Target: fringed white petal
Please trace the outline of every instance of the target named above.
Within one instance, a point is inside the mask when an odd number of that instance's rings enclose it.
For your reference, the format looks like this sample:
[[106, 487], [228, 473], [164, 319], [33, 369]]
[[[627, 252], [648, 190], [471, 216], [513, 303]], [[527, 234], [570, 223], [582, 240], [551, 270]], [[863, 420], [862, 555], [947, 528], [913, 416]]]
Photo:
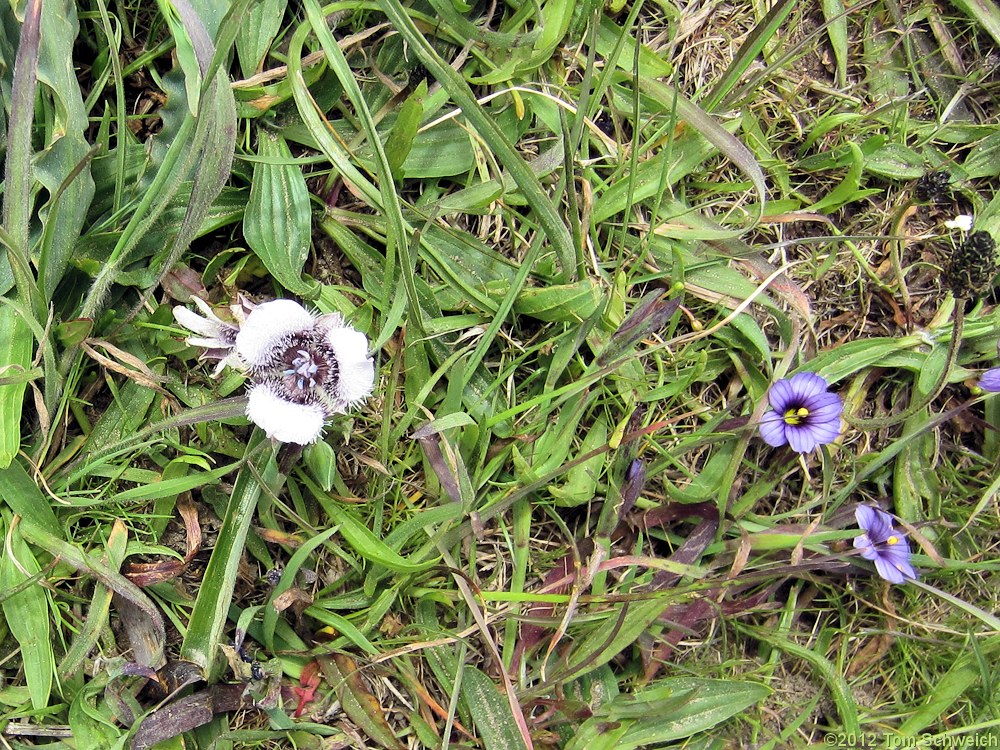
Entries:
[[190, 346], [208, 349], [225, 349], [229, 346], [221, 337], [209, 338], [205, 338], [197, 336], [189, 336], [184, 341]]
[[235, 351], [248, 366], [255, 367], [267, 366], [272, 363], [276, 357], [284, 353], [276, 349], [283, 344], [291, 334], [309, 330], [314, 324], [314, 318], [306, 309], [292, 300], [279, 299], [259, 305], [250, 312], [236, 337]]
[[282, 442], [303, 445], [315, 442], [321, 435], [325, 419], [325, 414], [320, 406], [313, 404], [302, 405], [282, 399], [272, 385], [265, 383], [254, 386], [249, 393], [246, 413], [249, 419], [264, 430], [269, 437]]
[[234, 324], [224, 321], [216, 316], [211, 307], [203, 300], [193, 296], [194, 303], [204, 313], [205, 318], [186, 308], [178, 306], [173, 308], [173, 314], [176, 321], [182, 326], [196, 335], [186, 337], [185, 342], [190, 346], [203, 349], [202, 358], [221, 359], [215, 374], [218, 375], [225, 366], [240, 366], [239, 360], [233, 352], [234, 341], [238, 328]]
[[328, 329], [326, 339], [337, 359], [339, 380], [337, 388], [337, 396], [347, 405], [353, 405], [365, 399], [372, 391], [375, 375], [373, 359], [368, 356], [368, 341], [366, 336], [355, 329], [348, 327]]

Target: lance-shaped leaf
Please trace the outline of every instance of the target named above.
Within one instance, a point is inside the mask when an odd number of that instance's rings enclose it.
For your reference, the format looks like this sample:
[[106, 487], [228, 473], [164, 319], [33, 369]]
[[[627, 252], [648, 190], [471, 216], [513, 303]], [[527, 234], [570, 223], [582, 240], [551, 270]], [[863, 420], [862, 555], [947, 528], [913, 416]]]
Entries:
[[237, 477], [215, 546], [205, 572], [181, 649], [181, 658], [199, 665], [207, 677], [213, 676], [213, 666], [219, 662], [219, 646], [231, 602], [245, 543], [261, 491], [260, 477], [264, 477], [269, 462], [273, 456], [273, 447], [261, 430], [255, 430], [247, 446], [246, 463]]
[[[563, 281], [569, 282], [576, 279], [579, 259], [572, 237], [556, 206], [542, 186], [538, 178], [494, 120], [477, 101], [464, 78], [443, 60], [425, 36], [419, 31], [399, 0], [379, 0], [379, 6], [409, 47], [448, 93], [500, 163], [506, 168], [536, 215], [542, 230], [560, 263]], [[553, 24], [552, 29], [561, 28], [561, 23]]]
[[[600, 750], [614, 748], [621, 750], [655, 746], [668, 741], [689, 738], [696, 733], [710, 729], [767, 697], [771, 692], [766, 686], [752, 682], [684, 677], [664, 679], [634, 694], [620, 694], [601, 708], [596, 714], [581, 725], [566, 750]], [[614, 741], [609, 745], [606, 734], [610, 730], [614, 730]]]
[[[20, 647], [22, 664], [33, 709], [40, 711], [47, 707], [54, 676], [54, 660], [50, 628], [47, 589], [29, 581], [40, 573], [40, 568], [16, 526], [6, 535], [6, 549], [0, 561], [0, 587], [3, 591], [2, 610], [11, 633]], [[9, 513], [4, 513], [5, 526], [10, 527], [11, 517]]]
[[38, 81], [44, 85], [42, 92], [50, 95], [53, 101], [50, 141], [35, 160], [36, 176], [51, 196], [47, 204], [39, 210], [43, 228], [38, 249], [39, 280], [45, 300], [49, 300], [62, 277], [80, 235], [95, 188], [90, 172], [88, 155], [91, 149], [84, 136], [89, 123], [72, 58], [65, 52], [74, 46], [79, 30], [75, 3], [68, 0], [45, 3], [41, 19], [41, 43], [38, 68]]
[[[0, 375], [9, 377], [25, 372], [30, 364], [33, 342], [31, 331], [21, 311], [8, 304], [0, 304]], [[0, 469], [8, 468], [20, 449], [22, 407], [27, 381], [0, 384]]]
[[285, 140], [279, 135], [260, 130], [258, 137], [258, 161], [254, 167], [250, 196], [244, 219], [244, 233], [247, 243], [275, 279], [289, 290], [297, 294], [309, 293], [310, 286], [302, 282], [301, 275], [309, 251], [311, 236], [311, 216], [308, 191], [302, 171], [292, 160], [291, 152]]
[[492, 680], [480, 670], [473, 666], [466, 666], [462, 672], [462, 694], [484, 747], [488, 750], [515, 750], [526, 747], [508, 701]]
[[[158, 166], [106, 263], [100, 269], [81, 309], [81, 317], [96, 318], [103, 307], [110, 289], [133, 259], [137, 244], [152, 227], [189, 178], [194, 180], [192, 194], [184, 220], [170, 243], [170, 250], [157, 274], [155, 285], [196, 235], [213, 202], [228, 179], [235, 141], [236, 114], [234, 98], [225, 72], [216, 67], [219, 56], [199, 16], [186, 0], [175, 0], [169, 8], [164, 0], [160, 4], [164, 16], [171, 19], [170, 30], [179, 37], [185, 37], [181, 50], [189, 50], [197, 62], [181, 57], [185, 94], [178, 87], [162, 112], [164, 128], [151, 150], [152, 162]], [[194, 82], [200, 85], [196, 100], [191, 93]], [[230, 44], [234, 34], [220, 35]], [[239, 22], [238, 16], [232, 16], [231, 25]]]
[[[10, 114], [6, 132], [6, 148], [4, 178], [3, 223], [6, 251], [0, 255], [0, 293], [9, 292], [16, 280], [19, 287], [28, 283], [28, 250], [31, 206], [32, 156], [32, 129], [37, 88], [37, 72], [40, 40], [41, 0], [30, 0], [25, 8], [15, 60], [10, 105]], [[8, 33], [15, 21], [5, 13], [4, 20]]]
[[250, 7], [244, 22], [240, 27], [236, 40], [236, 47], [241, 70], [244, 77], [249, 78], [258, 70], [281, 28], [288, 0], [256, 0]]
[[[31, 200], [32, 156], [31, 136], [37, 80], [41, 10], [41, 0], [32, 0], [26, 5], [14, 67], [4, 176], [3, 229], [3, 242], [6, 252], [0, 252], [0, 294], [9, 292], [15, 281], [22, 300], [34, 300], [33, 309], [38, 307], [37, 288], [29, 266], [28, 253]], [[27, 369], [31, 358], [32, 340], [27, 320], [23, 316], [23, 312], [4, 304], [0, 310], [0, 375], [15, 375]], [[27, 383], [23, 381], [0, 385], [0, 468], [8, 467], [19, 449], [23, 398]]]

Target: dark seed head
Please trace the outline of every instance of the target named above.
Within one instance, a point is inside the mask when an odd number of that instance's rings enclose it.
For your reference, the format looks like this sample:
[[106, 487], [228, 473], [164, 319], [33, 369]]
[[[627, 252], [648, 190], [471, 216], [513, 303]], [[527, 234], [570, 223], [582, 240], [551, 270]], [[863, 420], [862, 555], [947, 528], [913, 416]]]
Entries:
[[966, 238], [954, 251], [946, 264], [945, 271], [945, 278], [956, 297], [980, 297], [988, 291], [998, 270], [995, 241], [988, 232], [978, 231], [969, 234]]
[[283, 567], [278, 566], [268, 570], [264, 576], [264, 580], [272, 587], [276, 586], [280, 583], [283, 572]]
[[948, 189], [950, 181], [950, 177], [948, 173], [944, 171], [935, 171], [926, 173], [919, 178], [914, 188], [914, 196], [920, 202], [924, 203], [937, 202], [942, 200], [947, 197]]

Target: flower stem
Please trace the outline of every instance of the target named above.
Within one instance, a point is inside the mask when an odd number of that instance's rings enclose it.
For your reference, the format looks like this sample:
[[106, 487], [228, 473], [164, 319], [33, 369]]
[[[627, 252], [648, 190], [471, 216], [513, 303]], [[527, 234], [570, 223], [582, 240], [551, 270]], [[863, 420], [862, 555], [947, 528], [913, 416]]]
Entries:
[[966, 300], [964, 296], [955, 297], [952, 331], [948, 347], [946, 362], [936, 382], [925, 397], [912, 403], [902, 412], [884, 417], [867, 419], [847, 414], [843, 415], [847, 422], [857, 429], [866, 430], [878, 429], [895, 425], [903, 422], [934, 401], [940, 394], [948, 383], [949, 376], [955, 365], [960, 347], [964, 325], [964, 311]]
[[912, 198], [903, 204], [897, 212], [892, 224], [890, 232], [893, 237], [889, 245], [891, 263], [901, 299], [907, 333], [912, 331], [912, 308], [910, 296], [906, 283], [904, 271], [902, 265], [902, 255], [905, 244], [905, 240], [902, 234], [904, 225], [909, 216], [915, 211], [916, 201]]

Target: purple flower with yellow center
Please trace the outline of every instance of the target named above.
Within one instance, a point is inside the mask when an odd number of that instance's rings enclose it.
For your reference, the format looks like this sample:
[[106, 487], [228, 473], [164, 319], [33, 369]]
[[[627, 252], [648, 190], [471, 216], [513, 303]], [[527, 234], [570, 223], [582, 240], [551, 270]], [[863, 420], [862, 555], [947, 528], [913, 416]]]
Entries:
[[801, 372], [788, 379], [777, 380], [771, 387], [768, 394], [771, 410], [762, 417], [759, 428], [762, 439], [771, 446], [778, 447], [788, 444], [795, 452], [808, 453], [820, 445], [832, 443], [840, 434], [840, 417], [844, 406], [838, 394], [829, 392], [829, 384], [823, 377], [810, 372]]
[[917, 578], [917, 574], [910, 562], [910, 550], [906, 536], [894, 529], [891, 515], [880, 509], [865, 505], [860, 505], [856, 508], [855, 515], [859, 526], [864, 533], [856, 537], [853, 543], [863, 558], [874, 562], [878, 574], [890, 583], [899, 584], [908, 579], [912, 580]]

